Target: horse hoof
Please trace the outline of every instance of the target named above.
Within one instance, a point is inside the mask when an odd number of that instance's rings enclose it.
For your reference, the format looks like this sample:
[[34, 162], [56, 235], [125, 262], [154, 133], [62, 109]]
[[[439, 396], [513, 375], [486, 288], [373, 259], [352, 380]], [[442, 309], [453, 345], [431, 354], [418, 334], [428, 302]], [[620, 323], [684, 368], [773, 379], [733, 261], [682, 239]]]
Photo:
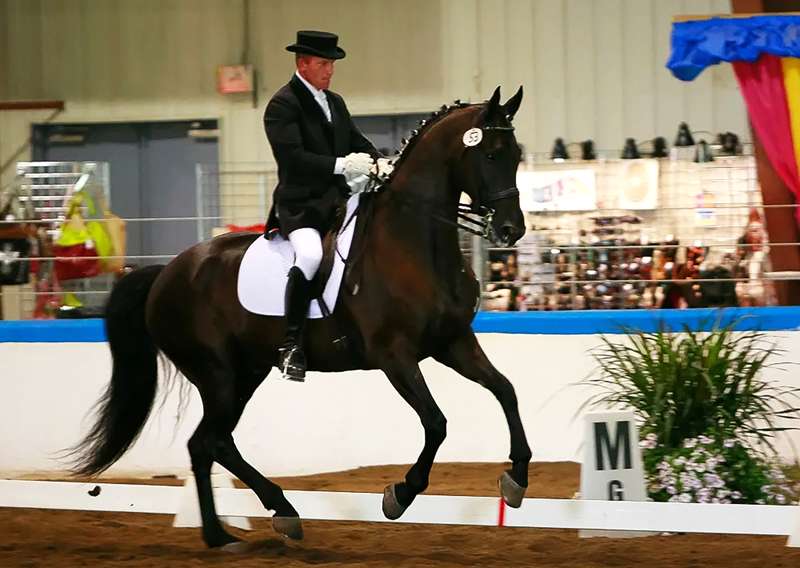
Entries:
[[239, 554], [249, 552], [250, 544], [244, 541], [240, 541], [236, 540], [238, 541], [231, 542], [220, 547], [220, 550], [228, 553], [232, 553]]
[[280, 534], [294, 540], [302, 540], [304, 535], [303, 532], [302, 523], [300, 519], [296, 517], [273, 517], [273, 529]]
[[521, 504], [526, 491], [526, 487], [522, 487], [515, 482], [508, 472], [504, 472], [502, 476], [498, 480], [498, 486], [503, 499], [507, 505], [513, 508], [519, 508]]
[[385, 488], [382, 506], [383, 513], [387, 519], [394, 520], [400, 518], [406, 509], [406, 507], [402, 506], [397, 499], [395, 490], [396, 484], [390, 484]]

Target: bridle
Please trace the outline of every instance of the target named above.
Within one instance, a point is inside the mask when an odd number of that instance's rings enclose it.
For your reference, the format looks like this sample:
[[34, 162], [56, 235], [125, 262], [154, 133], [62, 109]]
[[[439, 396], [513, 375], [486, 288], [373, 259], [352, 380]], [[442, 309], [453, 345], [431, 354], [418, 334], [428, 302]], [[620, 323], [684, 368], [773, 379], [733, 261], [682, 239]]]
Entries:
[[[439, 217], [439, 221], [454, 225], [465, 231], [483, 238], [493, 243], [497, 243], [497, 236], [492, 225], [495, 209], [478, 201], [471, 204], [465, 204], [459, 203], [456, 223]], [[520, 192], [516, 186], [500, 189], [490, 188], [485, 192], [484, 201], [488, 204], [507, 198], [518, 196]], [[495, 131], [512, 132], [516, 129], [512, 126], [482, 126], [481, 131]], [[474, 147], [464, 147], [464, 152]], [[480, 188], [477, 193], [479, 198], [481, 193]]]
[[[444, 217], [434, 211], [428, 213], [431, 218], [443, 224], [456, 227], [469, 233], [485, 239], [493, 243], [498, 243], [497, 235], [492, 225], [495, 209], [479, 202], [474, 202], [469, 204], [459, 202], [456, 221]], [[500, 189], [489, 188], [485, 193], [484, 201], [488, 204], [507, 198], [518, 196], [519, 192], [517, 186]], [[362, 191], [364, 193], [377, 193], [386, 185], [387, 179], [370, 172], [368, 182]], [[479, 129], [485, 131], [500, 131], [511, 132], [515, 130], [513, 126], [484, 126]], [[475, 147], [464, 147], [464, 151]]]

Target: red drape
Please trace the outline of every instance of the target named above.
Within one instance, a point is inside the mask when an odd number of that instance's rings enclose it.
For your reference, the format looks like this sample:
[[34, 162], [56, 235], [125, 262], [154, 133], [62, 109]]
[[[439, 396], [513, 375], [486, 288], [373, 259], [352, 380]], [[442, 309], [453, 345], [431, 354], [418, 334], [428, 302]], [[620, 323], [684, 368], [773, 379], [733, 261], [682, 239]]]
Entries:
[[[733, 62], [734, 69], [747, 106], [751, 122], [761, 142], [774, 169], [793, 193], [797, 202], [800, 195], [800, 182], [793, 144], [789, 111], [784, 84], [782, 64], [780, 58], [764, 53], [756, 62], [750, 63], [739, 61]], [[800, 221], [800, 207], [796, 216]]]

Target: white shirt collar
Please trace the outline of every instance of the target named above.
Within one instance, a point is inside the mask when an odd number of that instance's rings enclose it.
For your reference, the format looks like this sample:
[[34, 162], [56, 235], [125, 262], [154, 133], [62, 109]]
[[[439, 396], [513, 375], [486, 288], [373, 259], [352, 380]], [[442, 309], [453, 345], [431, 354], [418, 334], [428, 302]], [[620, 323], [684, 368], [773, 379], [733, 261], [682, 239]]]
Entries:
[[316, 88], [300, 75], [298, 71], [296, 71], [295, 74], [300, 80], [308, 89], [315, 98], [317, 99], [321, 98], [326, 99], [326, 95], [325, 95], [324, 91], [320, 90]]

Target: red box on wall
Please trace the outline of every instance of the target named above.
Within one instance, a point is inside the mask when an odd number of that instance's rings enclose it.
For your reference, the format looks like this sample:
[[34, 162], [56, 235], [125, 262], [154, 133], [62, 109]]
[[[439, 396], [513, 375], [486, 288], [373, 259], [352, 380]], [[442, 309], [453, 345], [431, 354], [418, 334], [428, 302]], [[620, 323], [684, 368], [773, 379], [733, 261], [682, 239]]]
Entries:
[[253, 89], [253, 69], [252, 65], [220, 65], [217, 69], [217, 89], [220, 94], [245, 93], [250, 93]]

